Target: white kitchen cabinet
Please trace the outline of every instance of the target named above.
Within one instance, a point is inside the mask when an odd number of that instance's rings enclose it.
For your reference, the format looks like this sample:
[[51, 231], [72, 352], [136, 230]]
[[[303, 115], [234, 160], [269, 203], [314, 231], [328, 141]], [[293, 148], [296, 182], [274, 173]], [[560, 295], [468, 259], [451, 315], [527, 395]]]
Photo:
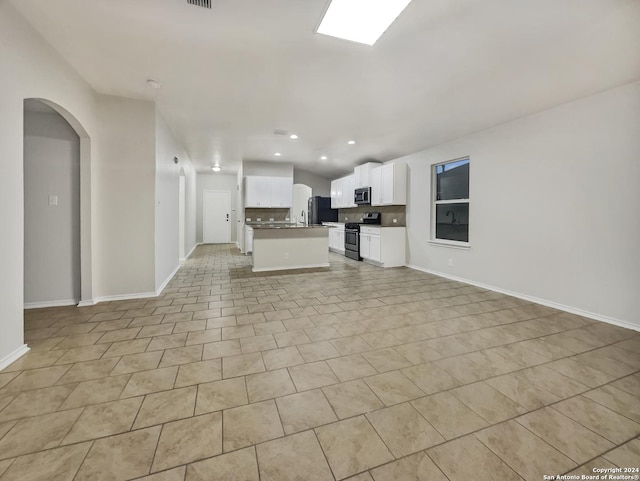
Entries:
[[284, 177], [258, 176], [245, 176], [245, 207], [262, 207], [267, 208], [282, 207], [291, 208], [293, 201], [293, 182], [292, 178]]
[[405, 246], [406, 228], [402, 227], [377, 227], [361, 226], [360, 237], [360, 255], [366, 261], [382, 267], [396, 267], [405, 265]]
[[354, 200], [354, 190], [355, 176], [353, 174], [337, 179], [331, 182], [331, 208], [345, 208], [356, 207]]
[[371, 187], [371, 173], [374, 168], [379, 166], [382, 164], [375, 162], [368, 162], [368, 163], [355, 167], [354, 172], [354, 189], [366, 187]]
[[355, 175], [351, 174], [343, 178], [342, 191], [342, 207], [344, 208], [357, 207], [354, 201], [355, 179]]
[[248, 254], [252, 252], [253, 250], [253, 228], [250, 226], [245, 226], [245, 253]]
[[326, 225], [334, 226], [329, 229], [329, 250], [337, 253], [344, 254], [345, 250], [344, 243], [344, 224], [334, 223], [323, 223]]
[[381, 166], [373, 168], [371, 172], [371, 205], [375, 206], [388, 205], [406, 205], [407, 179], [407, 175], [406, 164], [394, 163], [388, 163]]
[[335, 209], [339, 208], [338, 201], [339, 203], [338, 193], [338, 189], [340, 181], [340, 179], [336, 179], [336, 180], [331, 181], [331, 189], [330, 193], [331, 201], [331, 208]]
[[291, 178], [283, 177], [273, 177], [271, 183], [271, 190], [270, 194], [271, 202], [271, 207], [291, 207], [293, 204], [293, 182]]

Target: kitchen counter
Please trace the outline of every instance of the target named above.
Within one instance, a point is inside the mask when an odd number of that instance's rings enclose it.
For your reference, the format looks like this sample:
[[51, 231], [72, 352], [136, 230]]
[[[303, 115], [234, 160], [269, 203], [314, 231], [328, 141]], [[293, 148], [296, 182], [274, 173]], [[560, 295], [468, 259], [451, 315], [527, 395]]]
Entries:
[[258, 224], [256, 225], [252, 225], [253, 229], [325, 229], [332, 228], [332, 226], [316, 225], [307, 226], [303, 225], [288, 225], [266, 224]]
[[263, 225], [253, 225], [253, 272], [271, 271], [310, 268], [329, 267], [328, 248], [328, 242], [329, 232], [332, 228], [328, 226], [315, 225], [311, 226], [281, 225]]

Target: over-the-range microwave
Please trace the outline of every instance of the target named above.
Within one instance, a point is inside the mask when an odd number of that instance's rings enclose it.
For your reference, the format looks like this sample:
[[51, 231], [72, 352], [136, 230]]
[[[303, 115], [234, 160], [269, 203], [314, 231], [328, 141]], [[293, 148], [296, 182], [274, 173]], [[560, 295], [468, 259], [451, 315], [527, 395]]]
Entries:
[[371, 204], [371, 189], [372, 188], [368, 187], [361, 188], [355, 189], [354, 198], [354, 203], [359, 205], [366, 204]]

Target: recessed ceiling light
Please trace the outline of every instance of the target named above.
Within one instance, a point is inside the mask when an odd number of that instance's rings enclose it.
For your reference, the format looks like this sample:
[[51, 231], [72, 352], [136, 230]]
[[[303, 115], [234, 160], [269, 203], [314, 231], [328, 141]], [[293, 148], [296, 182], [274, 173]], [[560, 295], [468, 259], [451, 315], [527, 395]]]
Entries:
[[276, 157], [280, 157], [282, 154], [278, 152], [277, 152], [274, 154]]
[[161, 83], [158, 81], [154, 79], [148, 79], [147, 82], [147, 84], [151, 87], [155, 89], [159, 89], [161, 87]]
[[369, 0], [332, 0], [317, 30], [318, 33], [369, 45], [373, 45], [407, 6], [411, 0], [380, 0], [373, 2]]
[[319, 158], [322, 160], [327, 160], [327, 156], [324, 155]]
[[291, 138], [289, 139], [296, 140], [298, 139], [298, 135], [294, 134], [291, 134], [289, 137]]
[[349, 140], [348, 143], [350, 145], [354, 145], [356, 142], [353, 140]]
[[217, 165], [215, 166], [213, 166], [212, 169], [213, 172], [219, 172], [221, 169], [221, 167]]

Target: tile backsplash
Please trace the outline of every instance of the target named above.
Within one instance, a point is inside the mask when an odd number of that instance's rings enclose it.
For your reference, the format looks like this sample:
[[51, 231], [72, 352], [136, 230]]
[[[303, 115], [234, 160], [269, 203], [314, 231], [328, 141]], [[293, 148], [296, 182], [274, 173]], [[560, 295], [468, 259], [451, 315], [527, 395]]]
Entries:
[[338, 218], [339, 222], [358, 222], [362, 219], [362, 214], [369, 212], [381, 212], [381, 225], [391, 227], [406, 227], [406, 206], [371, 206], [367, 205], [353, 208], [343, 209], [339, 209], [339, 214]]
[[244, 220], [245, 219], [250, 217], [252, 222], [256, 222], [259, 219], [264, 222], [271, 221], [272, 218], [274, 222], [286, 221], [290, 216], [290, 209], [286, 208], [245, 208]]

